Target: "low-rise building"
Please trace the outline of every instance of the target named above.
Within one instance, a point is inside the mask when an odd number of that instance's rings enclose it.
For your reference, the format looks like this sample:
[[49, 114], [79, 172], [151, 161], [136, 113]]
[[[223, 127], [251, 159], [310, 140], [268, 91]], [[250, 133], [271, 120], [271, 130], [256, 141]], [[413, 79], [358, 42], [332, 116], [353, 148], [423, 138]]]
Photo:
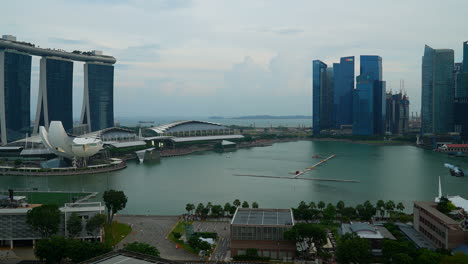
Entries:
[[[41, 235], [36, 231], [26, 222], [27, 218], [27, 212], [35, 207], [41, 206], [41, 204], [33, 204], [23, 203], [19, 207], [16, 203], [13, 207], [6, 206], [4, 202], [3, 205], [0, 209], [0, 247], [8, 247], [12, 248], [17, 245], [26, 246], [33, 246], [36, 240], [41, 239]], [[76, 238], [92, 240], [101, 240], [101, 229], [91, 234], [87, 232], [85, 227], [88, 219], [92, 218], [95, 215], [104, 212], [105, 208], [100, 202], [87, 202], [85, 203], [67, 203], [59, 208], [62, 214], [58, 232], [57, 235], [66, 236], [68, 235], [66, 223], [72, 213], [77, 213], [82, 220], [82, 232], [77, 235]]]
[[461, 244], [468, 243], [468, 231], [463, 228], [463, 223], [457, 221], [437, 210], [437, 203], [428, 201], [415, 201], [413, 209], [414, 217], [413, 224], [415, 229], [432, 242], [433, 242], [436, 247], [451, 250], [455, 248]]
[[247, 249], [254, 248], [258, 250], [259, 256], [268, 257], [275, 259], [290, 259], [294, 257], [296, 252], [296, 248], [295, 241], [289, 241], [284, 238], [284, 232], [292, 228], [294, 224], [293, 214], [291, 209], [260, 209], [238, 208], [231, 223], [231, 242], [230, 246], [231, 252], [231, 256], [241, 255], [245, 255]]
[[352, 222], [348, 224], [342, 224], [340, 230], [342, 235], [349, 233], [354, 233], [361, 238], [367, 239], [370, 243], [373, 255], [382, 255], [382, 243], [384, 239], [388, 239], [395, 240], [395, 238], [385, 227], [378, 225], [373, 225], [368, 223], [362, 222], [358, 222], [354, 223]]

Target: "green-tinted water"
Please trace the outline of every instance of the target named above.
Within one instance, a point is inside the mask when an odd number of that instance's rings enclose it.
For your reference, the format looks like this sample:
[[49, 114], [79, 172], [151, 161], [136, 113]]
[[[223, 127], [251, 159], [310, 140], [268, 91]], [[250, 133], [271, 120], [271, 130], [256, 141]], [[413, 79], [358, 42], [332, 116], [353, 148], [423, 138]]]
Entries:
[[[101, 192], [109, 188], [124, 190], [130, 200], [124, 213], [133, 214], [174, 214], [184, 212], [185, 204], [203, 202], [222, 203], [231, 202], [235, 199], [245, 200], [249, 202], [256, 201], [263, 207], [288, 207], [295, 206], [301, 201], [323, 201], [335, 203], [339, 200], [344, 200], [348, 204], [355, 204], [370, 200], [374, 202], [379, 199], [401, 201], [407, 206], [411, 206], [413, 200], [433, 200], [437, 194], [438, 184], [438, 176], [442, 176], [443, 193], [464, 195], [468, 195], [468, 178], [457, 178], [448, 175], [448, 171], [442, 164], [450, 163], [459, 165], [468, 170], [468, 160], [459, 158], [451, 158], [446, 155], [409, 146], [374, 146], [337, 142], [319, 142], [302, 141], [276, 144], [270, 147], [243, 149], [230, 153], [206, 152], [189, 156], [166, 158], [158, 164], [140, 164], [131, 160], [127, 169], [107, 174], [77, 176], [15, 177], [5, 176], [0, 178], [0, 188], [37, 188], [42, 189], [76, 191], [80, 190]], [[291, 176], [289, 172], [303, 169], [320, 161], [312, 157], [317, 154], [324, 156], [334, 154], [338, 156], [302, 176], [304, 177], [344, 179], [358, 180], [360, 183], [322, 182], [298, 180], [238, 177], [232, 174], [250, 174], [284, 176]]]

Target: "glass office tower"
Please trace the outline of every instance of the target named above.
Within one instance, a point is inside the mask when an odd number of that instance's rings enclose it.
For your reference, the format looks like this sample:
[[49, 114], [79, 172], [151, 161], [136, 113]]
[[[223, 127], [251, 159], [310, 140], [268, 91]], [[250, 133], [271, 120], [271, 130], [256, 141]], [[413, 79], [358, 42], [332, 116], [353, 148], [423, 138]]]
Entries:
[[70, 131], [73, 127], [73, 89], [73, 62], [69, 60], [58, 58], [42, 57], [40, 64], [40, 78], [39, 93], [34, 131], [37, 134], [39, 126], [45, 126], [47, 130], [51, 121], [61, 121], [65, 130]]
[[353, 135], [368, 135], [383, 134], [385, 125], [385, 82], [382, 81], [382, 60], [380, 56], [361, 55], [360, 58], [360, 75], [356, 78], [357, 84], [356, 90], [354, 90], [353, 99]]
[[450, 49], [433, 49], [426, 45], [424, 55], [422, 61], [422, 96], [421, 105], [422, 127], [421, 133], [444, 134], [454, 131], [454, 87], [454, 51]]
[[27, 133], [30, 133], [30, 94], [31, 72], [31, 56], [20, 52], [0, 49], [0, 136], [1, 144], [4, 145], [9, 142], [21, 139], [25, 137]]
[[333, 118], [332, 122], [334, 128], [339, 128], [343, 125], [349, 125], [353, 124], [353, 101], [354, 79], [354, 55], [349, 57], [343, 57], [340, 59], [340, 63], [333, 63], [333, 77], [334, 81], [333, 86], [334, 99], [333, 112]]
[[314, 134], [316, 135], [320, 134], [321, 128], [320, 120], [321, 114], [321, 92], [322, 76], [322, 72], [326, 70], [327, 66], [326, 64], [319, 60], [314, 60], [312, 63], [312, 74], [313, 80], [312, 84], [313, 88], [313, 130]]
[[112, 64], [96, 63], [85, 63], [84, 70], [85, 77], [84, 78], [84, 99], [81, 117], [81, 124], [88, 124], [90, 131], [95, 131], [114, 126], [114, 106], [113, 102], [114, 74], [114, 68]]

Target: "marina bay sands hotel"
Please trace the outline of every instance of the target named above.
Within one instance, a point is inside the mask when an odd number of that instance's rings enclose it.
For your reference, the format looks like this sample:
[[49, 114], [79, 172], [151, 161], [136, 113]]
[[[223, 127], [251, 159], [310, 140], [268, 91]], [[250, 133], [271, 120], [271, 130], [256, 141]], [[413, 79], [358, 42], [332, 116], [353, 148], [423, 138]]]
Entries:
[[[115, 57], [102, 55], [101, 51], [84, 52], [78, 51], [68, 52], [61, 50], [40, 48], [30, 43], [17, 41], [15, 36], [3, 35], [0, 41], [0, 141], [1, 145], [24, 138], [28, 134], [37, 134], [40, 125], [48, 128], [51, 121], [61, 121], [66, 131], [72, 131], [73, 127], [73, 69], [74, 61], [84, 62], [84, 87], [83, 104], [80, 121], [80, 127], [84, 127], [86, 133], [114, 126], [113, 100], [114, 76], [114, 65], [116, 61]], [[32, 55], [41, 56], [40, 68], [38, 102], [33, 129], [31, 130], [31, 65]]]

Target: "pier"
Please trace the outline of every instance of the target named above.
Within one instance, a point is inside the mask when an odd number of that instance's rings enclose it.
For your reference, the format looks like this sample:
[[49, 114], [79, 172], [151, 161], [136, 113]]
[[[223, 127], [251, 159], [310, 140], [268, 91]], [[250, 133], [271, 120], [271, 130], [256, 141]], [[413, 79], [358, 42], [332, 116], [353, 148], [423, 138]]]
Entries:
[[306, 172], [307, 172], [322, 164], [335, 157], [336, 155], [337, 154], [333, 154], [331, 155], [325, 159], [324, 159], [310, 167], [306, 168], [305, 170], [301, 171], [299, 173], [298, 172], [294, 178], [298, 178], [298, 177]]
[[234, 176], [249, 177], [269, 178], [281, 179], [285, 179], [296, 180], [296, 179], [301, 180], [320, 181], [339, 182], [348, 182], [356, 183], [360, 182], [356, 180], [336, 179], [332, 179], [314, 178], [308, 178], [300, 177], [276, 176], [263, 175], [245, 174], [234, 174]]

